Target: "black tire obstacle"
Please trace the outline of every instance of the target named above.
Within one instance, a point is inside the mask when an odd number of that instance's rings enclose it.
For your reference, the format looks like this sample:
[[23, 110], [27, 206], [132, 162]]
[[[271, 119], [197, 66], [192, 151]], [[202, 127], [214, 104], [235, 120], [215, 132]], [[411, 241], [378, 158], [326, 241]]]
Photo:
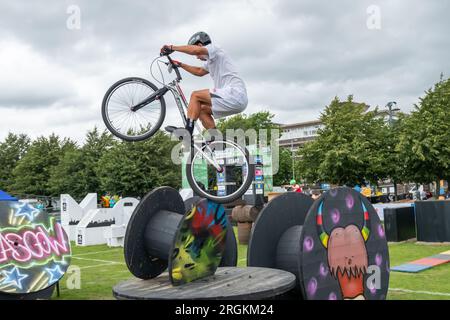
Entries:
[[[223, 207], [205, 199], [198, 201], [192, 210], [187, 211], [184, 203], [180, 195], [175, 189], [168, 187], [160, 187], [147, 194], [138, 205], [129, 221], [125, 237], [124, 250], [126, 264], [131, 273], [138, 278], [143, 279], [155, 278], [168, 268], [169, 272], [169, 277], [173, 285], [180, 285], [213, 274], [220, 263], [224, 254], [226, 242], [227, 221]], [[232, 249], [233, 243], [229, 243], [227, 263], [232, 263], [237, 249]]]
[[354, 190], [343, 187], [328, 191], [313, 203], [307, 197], [293, 193], [283, 194], [272, 200], [260, 214], [253, 228], [248, 251], [248, 265], [283, 269], [294, 273], [297, 278], [297, 291], [299, 290], [302, 298], [322, 300], [329, 299], [386, 299], [389, 280], [389, 255], [384, 230], [375, 210], [367, 199]]

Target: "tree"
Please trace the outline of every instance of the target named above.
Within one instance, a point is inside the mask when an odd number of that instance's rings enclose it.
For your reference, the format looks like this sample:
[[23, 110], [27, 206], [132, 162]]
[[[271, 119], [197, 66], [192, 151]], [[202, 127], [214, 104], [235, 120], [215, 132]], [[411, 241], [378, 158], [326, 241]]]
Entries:
[[401, 180], [401, 170], [399, 170], [399, 164], [398, 153], [394, 152], [398, 141], [398, 134], [402, 119], [401, 114], [399, 120], [390, 123], [385, 120], [385, 112], [379, 112], [377, 107], [373, 112], [367, 112], [363, 120], [365, 123], [365, 138], [368, 142], [369, 147], [366, 151], [365, 155], [366, 157], [365, 179], [374, 185], [377, 185], [379, 181], [389, 178], [394, 182], [397, 182]]
[[86, 168], [83, 160], [84, 156], [83, 151], [75, 146], [71, 146], [71, 148], [66, 148], [65, 152], [62, 154], [58, 164], [52, 167], [49, 180], [49, 190], [52, 195], [57, 195], [65, 193], [70, 194], [77, 199], [83, 198], [86, 194], [86, 188], [83, 177], [83, 174]]
[[292, 155], [291, 151], [285, 148], [281, 148], [279, 154], [279, 169], [277, 173], [273, 177], [273, 184], [277, 186], [288, 184], [289, 184], [293, 174], [292, 166], [293, 164], [292, 159]]
[[[295, 169], [296, 175], [302, 178], [305, 182], [312, 183], [316, 183], [320, 181], [326, 179], [322, 179], [319, 173], [318, 166], [324, 157], [321, 153], [320, 145], [315, 141], [311, 141], [304, 144], [302, 148], [298, 150], [297, 160], [295, 164]], [[320, 137], [320, 130], [319, 135]]]
[[136, 142], [132, 143], [123, 141], [114, 145], [108, 152], [104, 153], [97, 165], [96, 173], [99, 178], [101, 189], [112, 194], [119, 194], [123, 196], [142, 196], [152, 189], [163, 185], [170, 186], [178, 189], [181, 185], [181, 168], [173, 163], [171, 159], [171, 154], [172, 148], [179, 142], [171, 141], [169, 136], [160, 131], [150, 139], [142, 142]]
[[[260, 130], [267, 130], [267, 136], [261, 135], [268, 140], [263, 142], [273, 147], [272, 143], [272, 130], [278, 130], [280, 129], [279, 125], [273, 122], [274, 115], [268, 111], [262, 111], [250, 115], [240, 114], [224, 119], [219, 120], [216, 127], [225, 135], [229, 129], [236, 130], [243, 130], [244, 134], [248, 130], [254, 129], [258, 136], [258, 141], [257, 142], [262, 143], [260, 134]], [[290, 180], [292, 176], [292, 156], [290, 152], [284, 149], [279, 149], [278, 157], [279, 161], [278, 166], [278, 172], [273, 177], [275, 185], [287, 184]], [[246, 143], [248, 145], [254, 143], [247, 136]], [[274, 150], [273, 155], [273, 160], [277, 158]]]
[[112, 147], [115, 142], [111, 135], [105, 131], [100, 134], [97, 128], [92, 129], [94, 130], [88, 132], [86, 136], [86, 141], [82, 148], [75, 147], [69, 148], [61, 154], [61, 158], [58, 164], [52, 168], [49, 183], [50, 190], [53, 195], [57, 195], [63, 193], [68, 193], [77, 198], [82, 198], [89, 192], [104, 193], [100, 188], [100, 183], [96, 173], [96, 169], [98, 162], [103, 155]]
[[25, 134], [18, 134], [9, 133], [4, 142], [0, 143], [0, 189], [2, 190], [11, 191], [11, 186], [13, 182], [13, 177], [12, 173], [17, 164], [18, 161], [25, 155], [30, 144], [30, 138]]
[[86, 141], [81, 150], [83, 155], [81, 161], [83, 162], [84, 166], [82, 173], [82, 180], [85, 187], [84, 189], [84, 193], [94, 192], [103, 193], [105, 190], [101, 190], [99, 176], [98, 178], [96, 169], [99, 161], [116, 143], [111, 134], [105, 130], [101, 134], [96, 127], [93, 130], [88, 132], [86, 136]]
[[309, 182], [316, 183], [320, 181], [327, 182], [334, 184], [351, 186], [369, 181], [376, 183], [382, 176], [379, 169], [381, 165], [379, 154], [379, 147], [377, 143], [381, 133], [382, 123], [376, 116], [376, 112], [367, 112], [368, 106], [363, 103], [355, 103], [350, 95], [346, 101], [342, 102], [336, 97], [321, 115], [321, 120], [325, 127], [319, 131], [317, 139], [306, 144], [299, 151], [299, 159], [297, 163], [299, 174]]
[[262, 111], [248, 115], [241, 113], [228, 118], [220, 119], [217, 123], [217, 128], [223, 132], [227, 129], [243, 129], [244, 131], [249, 129], [253, 129], [257, 130], [262, 129], [267, 129], [278, 128], [278, 126], [272, 122], [274, 115], [268, 111]]
[[279, 125], [275, 124], [273, 121], [274, 115], [268, 111], [263, 111], [247, 115], [242, 113], [225, 119], [220, 119], [217, 123], [217, 129], [225, 135], [227, 132], [227, 130], [242, 130], [245, 132], [250, 129], [255, 130], [259, 135], [259, 130], [267, 130], [267, 144], [270, 144], [271, 140], [271, 129], [279, 129]]
[[413, 181], [419, 183], [427, 183], [436, 182], [439, 187], [439, 180], [450, 180], [450, 79], [444, 80], [441, 76], [441, 80], [426, 92], [425, 96], [420, 98], [419, 105], [415, 105], [415, 109], [410, 116], [406, 118], [402, 126], [398, 145], [396, 150], [400, 153], [405, 176], [409, 181]]
[[398, 119], [390, 123], [384, 121], [384, 116], [379, 124], [377, 130], [378, 134], [374, 142], [373, 148], [379, 151], [375, 152], [377, 156], [371, 164], [372, 169], [377, 175], [380, 180], [389, 178], [394, 185], [394, 195], [397, 200], [397, 183], [404, 181], [406, 182], [403, 168], [400, 154], [396, 151], [399, 140], [399, 136], [405, 119], [408, 115], [401, 113], [397, 114]]
[[40, 137], [33, 142], [24, 156], [18, 162], [13, 171], [13, 183], [11, 187], [12, 192], [20, 194], [51, 195], [49, 184], [50, 173], [53, 167], [57, 165], [63, 153], [67, 150], [71, 150], [77, 144], [69, 139], [61, 141], [59, 137], [53, 134], [49, 137]]

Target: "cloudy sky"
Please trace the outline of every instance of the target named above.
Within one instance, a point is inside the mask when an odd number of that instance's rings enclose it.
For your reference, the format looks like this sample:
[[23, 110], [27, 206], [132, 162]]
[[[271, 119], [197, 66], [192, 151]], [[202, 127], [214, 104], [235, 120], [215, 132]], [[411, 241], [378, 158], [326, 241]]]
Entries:
[[[276, 115], [275, 120], [282, 123], [301, 122], [315, 119], [334, 96], [344, 97], [353, 93], [356, 101], [365, 102], [372, 106], [383, 106], [389, 101], [397, 101], [402, 110], [408, 111], [428, 87], [437, 81], [441, 72], [448, 77], [450, 72], [450, 21], [448, 17], [450, 1], [390, 0], [340, 0], [332, 1], [304, 0], [177, 0], [128, 0], [82, 0], [0, 0], [0, 141], [8, 132], [27, 133], [33, 137], [54, 133], [82, 141], [86, 131], [96, 126], [105, 128], [102, 122], [100, 108], [103, 95], [111, 84], [126, 76], [140, 76], [150, 79], [149, 66], [162, 44], [184, 44], [194, 31], [204, 30], [233, 57], [248, 87], [249, 103], [246, 113], [269, 110]], [[182, 85], [188, 95], [192, 90], [213, 86], [209, 75], [201, 79], [186, 74]], [[181, 124], [173, 100], [167, 95], [168, 113], [165, 124]], [[193, 64], [199, 64], [194, 58], [176, 54], [176, 59]]]

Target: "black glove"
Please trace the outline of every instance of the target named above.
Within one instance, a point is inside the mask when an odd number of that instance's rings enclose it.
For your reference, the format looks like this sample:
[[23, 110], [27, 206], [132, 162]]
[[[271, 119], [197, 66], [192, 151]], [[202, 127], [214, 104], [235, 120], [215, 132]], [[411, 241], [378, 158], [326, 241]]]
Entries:
[[166, 55], [168, 55], [174, 52], [173, 48], [172, 50], [172, 45], [164, 45], [161, 49], [161, 53], [160, 51], [161, 56]]

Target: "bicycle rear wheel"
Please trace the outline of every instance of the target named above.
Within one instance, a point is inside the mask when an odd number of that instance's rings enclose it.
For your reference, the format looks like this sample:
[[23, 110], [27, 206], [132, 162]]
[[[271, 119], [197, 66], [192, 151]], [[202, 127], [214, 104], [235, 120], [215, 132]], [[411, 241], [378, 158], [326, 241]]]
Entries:
[[136, 111], [132, 111], [131, 107], [143, 100], [158, 90], [156, 86], [150, 82], [141, 78], [134, 77], [123, 79], [115, 83], [105, 94], [102, 104], [102, 115], [104, 123], [110, 132], [117, 137], [127, 141], [142, 141], [152, 136], [160, 127], [164, 121], [166, 108], [163, 96]]
[[[229, 203], [242, 197], [252, 184], [254, 175], [255, 165], [250, 159], [248, 150], [231, 141], [215, 141], [196, 149], [195, 149], [190, 159], [186, 165], [186, 177], [191, 187], [196, 194], [218, 203]], [[221, 170], [216, 169], [217, 164]]]

